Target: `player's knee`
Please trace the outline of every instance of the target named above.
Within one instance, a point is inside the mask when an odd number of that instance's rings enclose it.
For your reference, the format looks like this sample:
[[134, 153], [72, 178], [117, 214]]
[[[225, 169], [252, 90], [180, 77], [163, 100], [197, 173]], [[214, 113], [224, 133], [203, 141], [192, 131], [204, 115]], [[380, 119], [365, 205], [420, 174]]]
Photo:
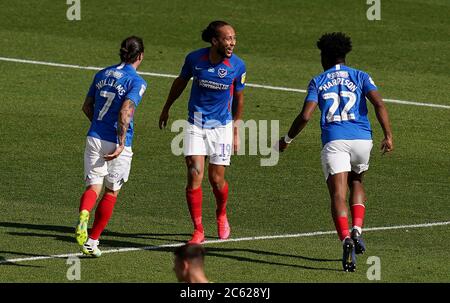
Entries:
[[188, 174], [190, 179], [195, 180], [202, 179], [203, 177], [203, 172], [200, 168], [193, 164], [194, 165], [190, 165], [188, 169]]
[[348, 180], [349, 185], [358, 184], [362, 184], [363, 177], [363, 173], [359, 174], [355, 173], [356, 172], [351, 171], [349, 175]]
[[217, 174], [213, 173], [208, 176], [209, 177], [209, 181], [210, 183], [213, 188], [219, 188], [224, 185], [222, 184], [225, 182], [224, 177], [222, 174]]
[[107, 194], [117, 198], [120, 190], [120, 188], [109, 188], [105, 186], [105, 189], [104, 194]]
[[86, 190], [92, 190], [97, 194], [97, 198], [99, 196], [102, 190], [102, 185], [100, 184], [92, 184], [94, 185], [90, 185], [86, 187]]

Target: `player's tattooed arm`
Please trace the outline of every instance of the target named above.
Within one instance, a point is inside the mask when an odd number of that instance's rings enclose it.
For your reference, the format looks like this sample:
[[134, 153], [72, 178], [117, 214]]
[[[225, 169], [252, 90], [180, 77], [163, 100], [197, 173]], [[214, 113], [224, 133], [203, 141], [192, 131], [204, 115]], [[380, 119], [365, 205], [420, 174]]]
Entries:
[[94, 98], [90, 96], [87, 96], [82, 107], [82, 110], [89, 120], [91, 121], [93, 120], [94, 112]]
[[106, 161], [112, 160], [118, 157], [123, 150], [125, 146], [126, 136], [127, 132], [135, 111], [135, 103], [127, 98], [122, 105], [118, 118], [117, 127], [118, 145], [113, 153], [105, 156], [104, 157]]
[[119, 145], [125, 145], [126, 134], [129, 126], [134, 114], [135, 108], [135, 103], [127, 98], [123, 104], [121, 109], [119, 113], [117, 132], [118, 137]]

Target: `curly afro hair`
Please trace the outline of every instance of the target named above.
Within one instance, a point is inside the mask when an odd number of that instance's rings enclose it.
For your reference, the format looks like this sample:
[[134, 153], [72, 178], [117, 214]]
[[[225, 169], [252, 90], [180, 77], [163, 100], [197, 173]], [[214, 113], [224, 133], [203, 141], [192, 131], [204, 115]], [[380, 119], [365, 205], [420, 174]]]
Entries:
[[317, 47], [322, 51], [322, 55], [332, 60], [341, 59], [345, 59], [346, 55], [352, 50], [352, 45], [351, 38], [345, 34], [341, 32], [335, 32], [331, 33], [327, 33], [321, 36], [317, 43]]

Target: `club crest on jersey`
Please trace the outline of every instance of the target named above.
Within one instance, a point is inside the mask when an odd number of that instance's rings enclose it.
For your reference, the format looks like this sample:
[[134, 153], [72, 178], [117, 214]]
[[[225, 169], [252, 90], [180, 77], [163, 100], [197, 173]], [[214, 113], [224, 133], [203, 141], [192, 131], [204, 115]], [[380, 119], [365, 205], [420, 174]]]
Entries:
[[223, 68], [219, 68], [218, 71], [218, 75], [220, 78], [224, 78], [227, 74], [227, 70]]

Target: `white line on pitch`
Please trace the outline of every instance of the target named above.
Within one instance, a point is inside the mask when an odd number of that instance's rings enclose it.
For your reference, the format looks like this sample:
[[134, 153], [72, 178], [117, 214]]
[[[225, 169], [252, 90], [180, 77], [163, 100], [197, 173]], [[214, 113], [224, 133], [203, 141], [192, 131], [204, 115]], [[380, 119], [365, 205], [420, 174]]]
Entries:
[[[318, 232], [313, 232], [294, 234], [290, 234], [266, 236], [247, 237], [224, 240], [213, 240], [205, 241], [204, 244], [218, 244], [230, 242], [252, 241], [263, 240], [289, 238], [295, 238], [328, 235], [335, 234], [337, 231], [316, 231]], [[443, 222], [441, 222], [418, 224], [393, 226], [378, 227], [364, 228], [364, 232], [371, 231], [376, 231], [391, 230], [413, 228], [420, 228], [438, 226], [450, 225], [450, 221]], [[0, 260], [0, 264], [24, 262], [27, 261], [35, 261], [59, 258], [77, 257], [83, 255], [80, 253], [69, 253], [71, 254], [66, 254], [20, 258], [4, 260]], [[149, 250], [157, 250], [163, 248], [177, 247], [182, 245], [185, 243], [174, 243], [172, 244], [166, 244], [158, 246], [134, 247], [113, 249], [102, 251], [102, 254]]]
[[[30, 60], [4, 57], [0, 57], [0, 61], [5, 61], [10, 62], [32, 64], [58, 67], [80, 69], [97, 71], [103, 69], [99, 67], [83, 66], [77, 65], [56, 63], [50, 62]], [[449, 105], [436, 104], [419, 102], [411, 101], [398, 100], [394, 99], [382, 99], [386, 102], [406, 105], [421, 106], [429, 107], [450, 109]], [[248, 83], [245, 85], [249, 87], [268, 89], [273, 90], [293, 92], [306, 93], [307, 91], [303, 89], [299, 89], [273, 86]], [[155, 77], [174, 78], [179, 77], [176, 75], [159, 73], [145, 72], [139, 71], [138, 73], [142, 75], [152, 76]]]

